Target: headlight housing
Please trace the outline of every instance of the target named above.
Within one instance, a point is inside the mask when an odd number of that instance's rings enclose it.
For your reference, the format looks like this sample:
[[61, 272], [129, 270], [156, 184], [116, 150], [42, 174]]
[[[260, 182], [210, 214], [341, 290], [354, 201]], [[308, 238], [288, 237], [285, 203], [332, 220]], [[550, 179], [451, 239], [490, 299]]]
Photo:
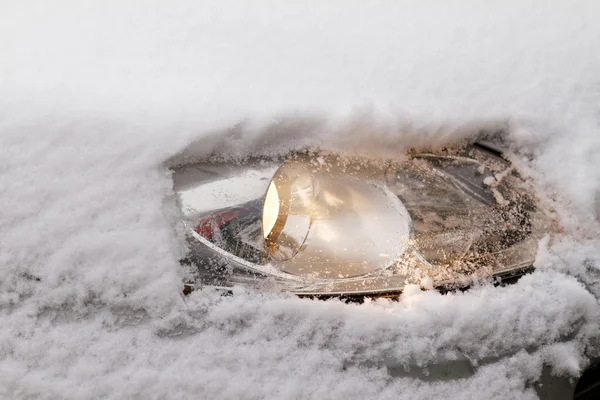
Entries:
[[431, 278], [436, 286], [468, 281], [473, 275], [503, 275], [531, 265], [535, 257], [537, 241], [552, 228], [550, 220], [539, 207], [516, 171], [494, 148], [478, 143], [439, 153], [412, 153], [406, 161], [374, 160], [311, 152], [291, 154], [279, 163], [267, 160], [253, 160], [242, 165], [203, 163], [182, 166], [175, 169], [174, 186], [189, 235], [190, 254], [186, 261], [193, 266], [193, 280], [197, 283], [226, 287], [241, 284], [258, 288], [287, 291], [303, 295], [377, 295], [401, 292], [406, 283], [419, 283], [425, 277]]

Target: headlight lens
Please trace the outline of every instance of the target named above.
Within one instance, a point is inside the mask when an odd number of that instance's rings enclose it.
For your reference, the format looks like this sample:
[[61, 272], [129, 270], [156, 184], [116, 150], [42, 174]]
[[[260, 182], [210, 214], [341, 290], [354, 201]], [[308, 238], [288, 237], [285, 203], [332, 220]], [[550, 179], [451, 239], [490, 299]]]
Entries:
[[309, 163], [300, 161], [288, 161], [277, 171], [269, 186], [263, 208], [263, 234], [268, 254], [278, 268], [290, 274], [318, 278], [338, 279], [356, 277], [387, 268], [404, 254], [408, 246], [410, 229], [410, 217], [399, 199], [370, 174], [355, 170], [348, 172], [337, 171], [334, 164], [314, 166]]
[[297, 254], [307, 237], [311, 224], [311, 208], [315, 194], [315, 187], [312, 176], [300, 165], [284, 164], [276, 173], [270, 183], [264, 202], [262, 215], [263, 223], [263, 236], [268, 254], [273, 260], [280, 261], [289, 260]]
[[414, 154], [405, 162], [377, 161], [331, 155], [292, 154], [280, 166], [261, 159], [244, 166], [212, 163], [188, 165], [175, 170], [174, 183], [184, 221], [190, 228], [190, 260], [195, 279], [206, 284], [225, 286], [240, 284], [307, 294], [376, 294], [401, 291], [406, 282], [416, 283], [425, 276], [432, 277], [437, 284], [453, 282], [475, 273], [490, 275], [502, 273], [531, 264], [535, 257], [537, 241], [551, 229], [549, 220], [524, 187], [524, 183], [506, 160], [475, 145], [443, 154]]

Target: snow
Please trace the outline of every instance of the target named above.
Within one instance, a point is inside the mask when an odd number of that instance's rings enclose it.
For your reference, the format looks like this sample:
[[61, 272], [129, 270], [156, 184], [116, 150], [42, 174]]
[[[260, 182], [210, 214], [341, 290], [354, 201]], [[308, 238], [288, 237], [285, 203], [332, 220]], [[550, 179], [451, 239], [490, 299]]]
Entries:
[[[547, 363], [557, 375], [574, 376], [587, 364], [584, 350], [596, 338], [599, 325], [600, 224], [597, 213], [600, 194], [600, 4], [595, 1], [512, 1], [496, 2], [388, 1], [206, 2], [64, 1], [60, 6], [41, 1], [0, 2], [0, 398], [440, 398], [536, 398], [531, 386]], [[381, 300], [358, 305], [300, 299], [284, 295], [253, 293], [238, 288], [232, 296], [222, 298], [207, 288], [182, 298], [179, 259], [185, 252], [167, 163], [210, 155], [231, 160], [253, 154], [278, 154], [309, 143], [364, 154], [401, 155], [408, 147], [452, 143], [482, 125], [508, 125], [515, 143], [514, 162], [536, 185], [538, 197], [554, 210], [562, 225], [562, 236], [541, 241], [536, 273], [507, 288], [483, 286], [466, 293], [443, 295], [411, 287], [398, 303]], [[442, 354], [465, 355], [474, 361], [509, 353], [501, 362], [483, 365], [468, 379], [431, 383], [412, 378], [390, 378], [383, 368], [363, 366], [393, 356], [401, 364], [427, 366]], [[535, 345], [537, 352], [518, 351]]]

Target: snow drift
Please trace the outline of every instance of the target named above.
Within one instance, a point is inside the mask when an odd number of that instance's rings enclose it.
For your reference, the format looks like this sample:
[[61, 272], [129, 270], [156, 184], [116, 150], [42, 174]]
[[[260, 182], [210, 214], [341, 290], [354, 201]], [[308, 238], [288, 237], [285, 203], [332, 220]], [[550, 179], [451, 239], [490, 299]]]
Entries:
[[[545, 3], [530, 1], [493, 3], [407, 1], [258, 3], [254, 2], [67, 2], [59, 6], [36, 1], [0, 4], [0, 314], [0, 398], [172, 398], [176, 397], [263, 398], [536, 398], [528, 383], [536, 380], [545, 362], [558, 374], [575, 376], [585, 364], [584, 351], [599, 330], [600, 224], [597, 219], [600, 187], [600, 37], [599, 4], [594, 1]], [[303, 300], [287, 296], [236, 291], [232, 297], [220, 297], [206, 289], [182, 299], [179, 260], [185, 251], [174, 205], [168, 162], [192, 150], [194, 157], [242, 157], [252, 154], [277, 154], [299, 146], [316, 145], [374, 154], [402, 154], [408, 147], [450, 144], [482, 125], [500, 124], [509, 128], [515, 145], [514, 161], [536, 185], [540, 199], [553, 207], [564, 228], [563, 236], [541, 242], [536, 273], [507, 288], [480, 287], [466, 293], [444, 295], [410, 289], [398, 304], [382, 300], [361, 305]], [[474, 360], [535, 345], [540, 349], [532, 354], [518, 352], [499, 363], [482, 366], [471, 379], [438, 383], [389, 378], [383, 368], [344, 367], [346, 361], [379, 360], [387, 356], [425, 367], [441, 353], [465, 354]]]

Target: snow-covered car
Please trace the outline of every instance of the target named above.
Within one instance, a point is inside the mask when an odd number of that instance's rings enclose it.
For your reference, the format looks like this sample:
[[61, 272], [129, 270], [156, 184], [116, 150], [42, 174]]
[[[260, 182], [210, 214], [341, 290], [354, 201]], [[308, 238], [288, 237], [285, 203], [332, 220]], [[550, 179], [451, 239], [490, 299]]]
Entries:
[[[486, 135], [470, 142], [433, 151], [411, 151], [394, 159], [376, 159], [312, 149], [292, 152], [281, 158], [249, 158], [235, 162], [211, 161], [174, 166], [174, 187], [187, 235], [189, 254], [182, 262], [187, 272], [184, 294], [199, 286], [213, 286], [225, 292], [238, 285], [264, 291], [280, 291], [313, 298], [339, 297], [351, 301], [360, 301], [368, 297], [399, 298], [407, 285], [420, 286], [423, 290], [456, 291], [482, 284], [507, 285], [532, 271], [539, 240], [560, 231], [560, 227], [512, 162], [501, 135]], [[592, 366], [577, 380], [554, 376], [546, 367], [538, 381], [532, 383], [541, 399], [600, 399], [600, 371], [594, 365], [599, 356], [591, 348], [588, 355]], [[407, 367], [390, 358], [383, 361], [391, 376], [415, 377], [426, 380], [449, 380], [470, 377], [480, 367], [521, 351], [536, 350], [516, 348], [514, 352], [478, 360], [461, 357], [450, 359], [440, 355], [438, 363], [427, 367], [426, 375], [418, 365]]]

